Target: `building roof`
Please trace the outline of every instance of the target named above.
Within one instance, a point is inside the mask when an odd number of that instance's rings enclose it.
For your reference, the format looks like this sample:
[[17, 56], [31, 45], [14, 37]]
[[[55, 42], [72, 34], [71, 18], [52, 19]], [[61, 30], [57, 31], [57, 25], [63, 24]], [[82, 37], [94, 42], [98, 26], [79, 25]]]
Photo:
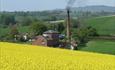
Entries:
[[51, 33], [60, 33], [57, 31], [51, 30], [47, 30], [49, 31], [44, 32], [44, 34]]

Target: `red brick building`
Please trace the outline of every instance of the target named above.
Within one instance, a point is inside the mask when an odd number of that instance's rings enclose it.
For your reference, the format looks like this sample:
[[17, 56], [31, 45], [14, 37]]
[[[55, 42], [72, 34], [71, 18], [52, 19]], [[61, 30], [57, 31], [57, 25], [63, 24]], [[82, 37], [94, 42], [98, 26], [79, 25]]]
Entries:
[[43, 35], [38, 36], [35, 38], [35, 42], [34, 40], [32, 44], [35, 45], [47, 46], [51, 46], [55, 47], [59, 46], [59, 33], [56, 31], [51, 30], [44, 32]]

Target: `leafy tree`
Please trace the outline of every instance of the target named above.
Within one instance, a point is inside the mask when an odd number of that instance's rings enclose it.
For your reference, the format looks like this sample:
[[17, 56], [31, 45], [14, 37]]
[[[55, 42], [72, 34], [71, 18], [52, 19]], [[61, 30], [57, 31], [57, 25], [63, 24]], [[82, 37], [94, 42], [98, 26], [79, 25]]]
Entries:
[[53, 23], [47, 23], [47, 25], [46, 25], [49, 31], [50, 30], [57, 30], [57, 24]]
[[81, 24], [79, 20], [77, 19], [73, 19], [71, 20], [72, 22], [72, 26], [73, 28], [77, 28], [81, 27]]
[[31, 24], [34, 20], [33, 18], [28, 16], [29, 17], [24, 17], [22, 22], [23, 24], [21, 25], [26, 26], [27, 26]]
[[85, 28], [80, 28], [80, 30], [79, 28], [77, 32], [78, 34], [78, 38], [81, 43], [86, 43], [88, 38], [88, 30]]
[[11, 29], [7, 38], [10, 40], [15, 41], [18, 39], [19, 32], [17, 28], [17, 25], [13, 25], [12, 24]]
[[90, 25], [89, 27], [87, 27], [89, 34], [89, 36], [99, 36], [99, 34], [98, 34], [96, 29], [91, 27]]
[[47, 26], [42, 22], [41, 21], [39, 22], [32, 23], [31, 27], [32, 31], [34, 34], [35, 35], [39, 35], [43, 34], [43, 32], [47, 30]]
[[3, 25], [15, 24], [16, 22], [15, 23], [15, 19], [14, 15], [4, 14], [3, 13], [0, 17], [0, 23], [5, 24]]
[[58, 23], [57, 25], [57, 29], [61, 34], [65, 29], [64, 24], [62, 23]]
[[64, 23], [60, 23], [62, 22], [58, 23], [48, 23], [47, 26], [49, 30], [56, 30], [60, 32], [61, 34], [65, 29]]
[[52, 16], [54, 15], [50, 16], [50, 21], [56, 21], [57, 20], [56, 16]]
[[77, 28], [77, 33], [76, 30], [73, 32], [73, 38], [77, 40], [79, 40], [80, 43], [87, 43], [88, 42], [88, 38], [91, 36], [94, 36], [92, 37], [97, 36], [98, 36], [98, 34], [96, 30], [97, 29], [95, 29], [91, 27], [82, 27], [78, 29]]

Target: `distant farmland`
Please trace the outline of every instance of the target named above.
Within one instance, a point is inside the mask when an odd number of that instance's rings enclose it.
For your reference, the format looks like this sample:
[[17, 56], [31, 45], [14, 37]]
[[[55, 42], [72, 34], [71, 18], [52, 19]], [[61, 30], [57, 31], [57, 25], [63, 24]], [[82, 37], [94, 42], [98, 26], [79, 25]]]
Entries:
[[97, 29], [98, 33], [102, 35], [115, 35], [115, 16], [105, 16], [103, 17], [99, 17], [86, 19], [85, 22], [86, 26], [91, 26]]

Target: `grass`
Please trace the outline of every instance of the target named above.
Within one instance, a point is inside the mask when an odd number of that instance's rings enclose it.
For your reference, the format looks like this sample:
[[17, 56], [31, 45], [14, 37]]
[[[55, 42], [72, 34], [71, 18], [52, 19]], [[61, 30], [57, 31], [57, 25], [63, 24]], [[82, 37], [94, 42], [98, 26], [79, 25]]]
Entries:
[[19, 28], [18, 26], [19, 32], [23, 33], [30, 32], [30, 30], [31, 30], [29, 26], [20, 26]]
[[[20, 33], [26, 33], [31, 31], [29, 27], [30, 26], [19, 26], [17, 27]], [[5, 35], [9, 34], [11, 28], [7, 27], [9, 28], [0, 28], [0, 36], [7, 36]]]
[[107, 54], [111, 54], [115, 55], [115, 42], [114, 41], [100, 40], [97, 40], [93, 41], [89, 41], [86, 46], [86, 47], [81, 48], [80, 50], [86, 51], [95, 52]]
[[5, 35], [9, 32], [9, 28], [0, 28], [0, 36], [4, 36]]
[[115, 16], [110, 16], [108, 17], [99, 17], [86, 19], [85, 22], [87, 26], [91, 26], [97, 29], [98, 33], [104, 35], [115, 35]]
[[111, 55], [99, 54], [95, 53], [91, 53], [79, 51], [74, 51], [61, 49], [51, 48], [40, 46], [36, 46], [16, 44], [12, 43], [0, 42], [0, 54], [1, 52], [0, 59], [0, 70], [115, 70], [115, 56]]

